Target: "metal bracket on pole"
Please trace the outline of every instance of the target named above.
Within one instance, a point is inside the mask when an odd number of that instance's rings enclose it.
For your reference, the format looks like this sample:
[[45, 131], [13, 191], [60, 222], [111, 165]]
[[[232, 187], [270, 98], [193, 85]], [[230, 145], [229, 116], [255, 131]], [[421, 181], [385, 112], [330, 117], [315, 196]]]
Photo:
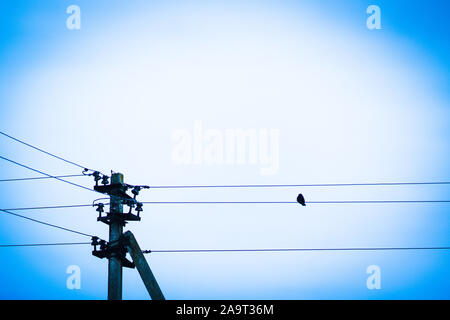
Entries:
[[[121, 241], [115, 243], [109, 243], [104, 240], [101, 240], [97, 237], [93, 237], [91, 244], [95, 247], [91, 254], [101, 259], [105, 258], [110, 259], [113, 255], [117, 257], [121, 260], [123, 267], [131, 268], [135, 268], [135, 264], [126, 258], [127, 249], [123, 245]], [[99, 250], [96, 246], [100, 246]]]

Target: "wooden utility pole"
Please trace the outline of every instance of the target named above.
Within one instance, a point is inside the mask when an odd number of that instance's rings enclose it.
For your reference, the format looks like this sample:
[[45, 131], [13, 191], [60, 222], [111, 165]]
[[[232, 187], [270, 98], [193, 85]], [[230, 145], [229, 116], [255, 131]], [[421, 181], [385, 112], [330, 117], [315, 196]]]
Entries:
[[[118, 252], [113, 250], [108, 262], [108, 300], [122, 300], [122, 278], [123, 274], [122, 265], [122, 258]], [[120, 217], [123, 213], [123, 206], [121, 198], [114, 195], [115, 191], [110, 194], [110, 209], [111, 219], [109, 227], [109, 243], [113, 246], [115, 245], [119, 246], [119, 241], [121, 238], [123, 231], [123, 225]], [[124, 182], [124, 176], [120, 173], [113, 173], [111, 176], [111, 185], [121, 186]]]

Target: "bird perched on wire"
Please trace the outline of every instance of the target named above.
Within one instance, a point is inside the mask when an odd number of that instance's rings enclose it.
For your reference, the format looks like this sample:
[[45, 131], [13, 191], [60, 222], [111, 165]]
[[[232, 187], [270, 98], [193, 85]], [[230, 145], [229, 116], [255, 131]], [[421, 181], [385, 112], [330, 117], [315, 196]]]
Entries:
[[297, 198], [297, 202], [303, 206], [306, 206], [305, 199], [303, 195], [301, 194], [299, 194]]

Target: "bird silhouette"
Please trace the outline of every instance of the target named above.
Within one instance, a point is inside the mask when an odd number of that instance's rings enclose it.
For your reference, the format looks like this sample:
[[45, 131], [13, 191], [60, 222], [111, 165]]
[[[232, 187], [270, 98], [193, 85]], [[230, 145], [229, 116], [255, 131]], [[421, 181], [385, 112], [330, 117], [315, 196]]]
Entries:
[[303, 195], [301, 194], [299, 194], [297, 198], [297, 202], [303, 206], [306, 206], [305, 199]]

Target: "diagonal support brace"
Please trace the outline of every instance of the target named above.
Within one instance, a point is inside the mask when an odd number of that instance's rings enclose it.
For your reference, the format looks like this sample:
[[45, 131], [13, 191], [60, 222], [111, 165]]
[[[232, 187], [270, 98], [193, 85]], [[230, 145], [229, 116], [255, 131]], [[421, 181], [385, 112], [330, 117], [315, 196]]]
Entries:
[[123, 234], [123, 244], [127, 249], [144, 283], [144, 284], [152, 299], [153, 300], [165, 300], [165, 298], [142, 252], [133, 234], [129, 230]]

